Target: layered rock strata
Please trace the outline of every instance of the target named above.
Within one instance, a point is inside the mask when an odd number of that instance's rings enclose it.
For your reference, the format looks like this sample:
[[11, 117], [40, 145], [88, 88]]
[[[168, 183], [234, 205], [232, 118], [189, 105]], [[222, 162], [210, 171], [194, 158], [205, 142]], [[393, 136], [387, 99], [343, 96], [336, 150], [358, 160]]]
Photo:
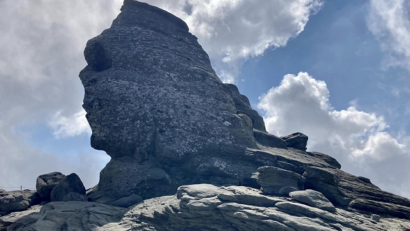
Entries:
[[200, 184], [180, 187], [175, 195], [149, 199], [126, 209], [89, 202], [73, 202], [69, 203], [53, 202], [44, 206], [40, 212], [30, 214], [23, 219], [15, 221], [7, 230], [12, 231], [35, 230], [73, 230], [96, 231], [100, 230], [109, 231], [129, 231], [133, 230], [156, 231], [196, 230], [203, 231], [269, 231], [273, 230], [284, 231], [338, 231], [342, 230], [369, 231], [380, 231], [389, 230], [402, 231], [410, 229], [410, 221], [386, 216], [381, 217], [375, 214], [358, 212], [339, 208], [329, 211], [319, 208], [324, 203], [304, 204], [288, 197], [262, 196], [261, 191], [251, 188], [240, 186], [218, 187], [212, 185]]

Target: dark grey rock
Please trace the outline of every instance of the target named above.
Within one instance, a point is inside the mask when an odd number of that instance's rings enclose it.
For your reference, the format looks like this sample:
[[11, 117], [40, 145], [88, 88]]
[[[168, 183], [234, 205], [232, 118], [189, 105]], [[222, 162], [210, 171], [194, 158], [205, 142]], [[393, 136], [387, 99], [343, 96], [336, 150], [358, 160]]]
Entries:
[[266, 132], [260, 131], [254, 128], [253, 133], [256, 140], [256, 141], [262, 145], [270, 147], [281, 148], [285, 148], [287, 147], [287, 143], [283, 140], [280, 138]]
[[332, 166], [336, 168], [341, 169], [341, 165], [337, 160], [330, 156], [319, 152], [307, 152], [307, 154], [323, 160]]
[[75, 192], [72, 192], [68, 193], [68, 194], [64, 196], [63, 201], [88, 201], [87, 195], [86, 197], [84, 194], [80, 194]]
[[43, 200], [48, 201], [50, 200], [50, 197], [52, 189], [56, 186], [62, 181], [65, 176], [59, 172], [54, 172], [42, 175], [41, 174], [38, 178], [37, 176], [36, 185], [36, 189], [38, 193], [39, 193]]
[[355, 199], [348, 205], [352, 208], [366, 211], [371, 212], [376, 212], [379, 214], [385, 214], [390, 215], [396, 217], [407, 219], [410, 219], [410, 208], [405, 206], [394, 204], [375, 201], [359, 198], [361, 199]]
[[224, 84], [228, 87], [232, 94], [232, 97], [235, 103], [236, 111], [237, 109], [237, 114], [245, 114], [250, 117], [252, 121], [253, 127], [254, 128], [263, 132], [266, 132], [266, 130], [263, 118], [260, 116], [258, 112], [252, 109], [249, 100], [246, 96], [240, 94], [238, 88], [233, 84]]
[[376, 214], [372, 214], [371, 217], [372, 220], [378, 222], [380, 221], [381, 218], [382, 217]]
[[289, 193], [300, 190], [295, 187], [291, 186], [284, 186], [286, 187], [282, 187], [279, 191], [279, 195], [288, 196], [289, 196]]
[[20, 211], [25, 210], [30, 207], [30, 206], [39, 204], [41, 202], [41, 198], [39, 194], [35, 191], [30, 190], [16, 191], [12, 191], [8, 192], [3, 190], [0, 194], [0, 212], [4, 212], [8, 213], [16, 211]]
[[[240, 161], [239, 155], [246, 159], [246, 147], [257, 148], [253, 132], [253, 125], [264, 130], [263, 119], [255, 111], [251, 111], [249, 103], [243, 95], [232, 93], [231, 88], [222, 83], [213, 70], [208, 56], [197, 42], [197, 38], [189, 33], [187, 25], [183, 21], [167, 12], [147, 4], [134, 1], [126, 1], [120, 14], [109, 29], [87, 43], [85, 55], [88, 66], [79, 74], [85, 89], [84, 108], [87, 112], [87, 118], [92, 129], [91, 144], [95, 149], [103, 150], [113, 158], [100, 175], [100, 183], [90, 196], [94, 201], [103, 198], [112, 202], [122, 197], [137, 194], [144, 198], [175, 193], [177, 186], [189, 183], [209, 182], [221, 184], [232, 182], [238, 183], [251, 176], [261, 164], [248, 159]], [[122, 161], [130, 171], [127, 177], [129, 184], [125, 188], [117, 182], [111, 181], [113, 166], [120, 166]], [[166, 173], [167, 179], [147, 179], [145, 170], [160, 168]], [[223, 165], [214, 166], [225, 162], [236, 162], [237, 170], [224, 171]], [[239, 98], [245, 110], [238, 110], [235, 102]], [[119, 195], [112, 191], [117, 187], [121, 188]], [[133, 167], [123, 161], [134, 163]], [[136, 161], [128, 161], [130, 157]]]
[[293, 134], [283, 137], [281, 137], [287, 144], [288, 147], [290, 147], [304, 151], [308, 148], [306, 148], [307, 145], [308, 137], [305, 135], [301, 133], [293, 133]]
[[36, 221], [39, 217], [39, 213], [41, 208], [41, 206], [37, 205], [33, 206], [32, 206], [27, 209], [23, 211], [13, 212], [5, 216], [0, 217], [0, 231], [6, 231], [8, 227], [9, 227], [13, 228], [13, 224], [17, 222], [18, 221], [27, 225], [31, 224]]
[[371, 179], [369, 179], [365, 177], [359, 176], [358, 179], [359, 179], [365, 182], [365, 183], [372, 184], [370, 180]]
[[289, 196], [293, 199], [302, 203], [321, 209], [331, 212], [335, 212], [337, 210], [336, 209], [332, 203], [321, 193], [313, 190], [307, 189], [308, 190], [300, 191], [296, 191], [289, 193]]
[[86, 231], [103, 230], [110, 230], [114, 231], [129, 230], [125, 228], [118, 229], [114, 228], [100, 228], [105, 225], [113, 225], [120, 221], [127, 209], [95, 203], [89, 202], [70, 201], [72, 202], [51, 202], [41, 208], [40, 213], [33, 213], [18, 220], [8, 227], [7, 231], [43, 231], [66, 230], [82, 230]]
[[126, 208], [139, 203], [143, 200], [139, 195], [132, 195], [127, 197], [126, 197], [118, 200], [113, 203], [112, 202], [112, 206], [122, 207]]
[[[183, 21], [160, 9], [136, 1], [126, 0], [121, 13], [110, 28], [89, 42], [84, 54], [89, 65], [81, 72], [80, 77], [85, 89], [84, 107], [93, 132], [91, 143], [94, 148], [105, 151], [113, 158], [101, 173], [99, 184], [87, 193], [91, 200], [110, 204], [122, 198], [137, 194], [144, 199], [174, 194], [179, 186], [204, 183], [216, 185], [241, 185], [259, 188], [257, 169], [263, 166], [272, 166], [280, 169], [285, 177], [270, 177], [277, 180], [265, 181], [264, 192], [277, 193], [284, 187], [289, 186], [300, 189], [307, 188], [319, 191], [335, 205], [346, 206], [353, 200], [359, 198], [395, 205], [410, 207], [410, 200], [385, 192], [365, 179], [353, 176], [340, 170], [340, 164], [330, 156], [316, 152], [306, 153], [307, 136], [297, 133], [284, 137], [287, 146], [278, 138], [267, 133], [261, 116], [250, 107], [249, 100], [238, 92], [237, 86], [223, 84], [216, 75], [210, 64], [209, 58]], [[250, 230], [262, 224], [267, 227], [282, 227], [269, 219], [274, 216], [275, 211], [270, 211], [263, 222], [254, 222], [253, 217], [263, 217], [258, 212], [230, 211], [230, 206], [217, 196], [203, 198], [189, 204], [191, 197], [188, 192], [182, 200], [187, 212], [183, 216], [194, 217], [203, 214], [213, 217], [212, 212], [219, 207], [224, 207], [225, 215], [231, 224], [223, 227], [227, 230], [238, 230], [237, 225], [243, 221]], [[232, 196], [226, 189], [225, 202], [254, 204], [266, 197], [252, 196]], [[286, 227], [294, 229], [309, 229], [304, 226], [295, 225], [290, 220]], [[215, 218], [220, 228], [228, 221]], [[157, 212], [161, 215], [168, 216], [166, 212]], [[314, 221], [306, 220], [310, 225]]]
[[298, 189], [304, 189], [305, 178], [297, 173], [271, 166], [267, 166], [258, 168], [258, 174], [257, 179], [263, 193], [268, 194], [280, 194], [280, 190], [284, 187], [288, 186], [297, 188]]
[[64, 201], [64, 199], [68, 194], [73, 193], [77, 193], [81, 195], [85, 195], [85, 188], [80, 178], [74, 173], [72, 173], [64, 178], [58, 185], [54, 187], [54, 188], [51, 192], [51, 201]]

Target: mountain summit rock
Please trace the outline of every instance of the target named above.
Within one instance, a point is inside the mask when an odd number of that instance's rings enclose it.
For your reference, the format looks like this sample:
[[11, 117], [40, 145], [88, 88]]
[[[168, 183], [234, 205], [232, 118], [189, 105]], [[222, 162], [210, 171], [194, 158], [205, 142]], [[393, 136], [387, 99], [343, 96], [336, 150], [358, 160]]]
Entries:
[[[38, 189], [46, 187], [46, 192], [40, 192], [43, 203], [19, 192], [0, 191], [0, 219], [0, 231], [41, 230], [135, 230], [158, 231], [201, 230], [223, 231], [306, 230], [334, 231], [347, 230], [410, 230], [410, 200], [381, 190], [367, 178], [354, 176], [343, 171], [339, 162], [331, 156], [318, 152], [307, 152], [308, 135], [297, 132], [281, 138], [267, 132], [263, 119], [251, 106], [247, 97], [241, 94], [235, 85], [222, 83], [212, 68], [209, 57], [181, 19], [159, 8], [133, 0], [126, 0], [119, 15], [110, 28], [88, 42], [84, 54], [88, 65], [81, 71], [80, 77], [85, 89], [84, 106], [92, 131], [91, 142], [92, 148], [105, 151], [112, 159], [101, 172], [99, 183], [84, 195], [85, 190], [78, 176], [71, 174], [62, 180], [58, 179], [47, 180], [52, 173], [40, 176]], [[46, 201], [51, 187], [51, 202]], [[34, 190], [26, 195], [38, 195]], [[60, 197], [53, 201], [56, 194]]]

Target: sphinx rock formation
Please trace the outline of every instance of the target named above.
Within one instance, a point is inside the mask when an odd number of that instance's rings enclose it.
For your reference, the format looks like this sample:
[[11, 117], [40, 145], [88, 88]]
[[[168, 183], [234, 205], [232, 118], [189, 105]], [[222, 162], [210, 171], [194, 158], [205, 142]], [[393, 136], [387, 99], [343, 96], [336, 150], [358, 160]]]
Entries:
[[92, 130], [91, 145], [98, 150], [103, 150], [113, 158], [101, 172], [99, 184], [86, 194], [94, 201], [111, 205], [121, 198], [137, 195], [145, 199], [174, 194], [179, 186], [202, 183], [217, 185], [238, 185], [260, 188], [266, 193], [277, 194], [284, 187], [293, 187], [291, 191], [295, 190], [312, 189], [320, 192], [336, 206], [350, 206], [364, 210], [374, 210], [410, 219], [410, 200], [382, 191], [368, 180], [343, 172], [339, 163], [330, 156], [316, 152], [306, 152], [307, 135], [299, 133], [280, 138], [266, 132], [262, 117], [252, 109], [246, 96], [241, 95], [235, 85], [222, 83], [212, 69], [209, 58], [183, 21], [167, 12], [144, 3], [127, 0], [110, 28], [88, 42], [84, 54], [89, 65], [79, 74], [85, 89], [84, 107]]
[[[14, 212], [0, 218], [0, 230], [67, 230], [145, 230], [150, 231], [203, 230], [233, 231], [252, 230], [321, 230], [325, 231], [356, 230], [410, 230], [410, 200], [381, 190], [367, 178], [354, 176], [343, 171], [337, 160], [323, 153], [306, 151], [308, 137], [300, 132], [279, 138], [267, 132], [262, 117], [251, 108], [248, 98], [240, 93], [235, 85], [222, 83], [212, 69], [209, 58], [183, 21], [163, 10], [134, 0], [125, 0], [121, 12], [110, 28], [88, 42], [84, 53], [88, 66], [79, 74], [85, 89], [84, 107], [92, 130], [91, 144], [95, 149], [104, 150], [112, 159], [101, 172], [98, 185], [87, 191], [87, 196], [83, 195], [85, 190], [78, 179], [69, 184], [62, 180], [55, 186], [59, 180], [40, 182], [42, 187], [49, 184], [52, 188], [51, 197], [61, 191], [58, 202], [53, 202], [21, 212]], [[15, 203], [14, 197], [8, 193], [0, 191], [0, 201]], [[31, 203], [26, 203], [19, 210], [26, 209]], [[15, 211], [6, 206], [7, 213]]]

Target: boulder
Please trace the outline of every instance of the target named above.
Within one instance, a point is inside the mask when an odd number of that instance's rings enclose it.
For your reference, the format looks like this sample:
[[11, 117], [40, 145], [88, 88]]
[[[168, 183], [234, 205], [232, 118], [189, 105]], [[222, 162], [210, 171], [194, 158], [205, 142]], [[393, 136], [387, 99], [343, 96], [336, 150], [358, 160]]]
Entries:
[[281, 148], [285, 148], [287, 147], [287, 143], [283, 140], [278, 137], [275, 136], [266, 132], [261, 131], [256, 129], [253, 129], [254, 136], [257, 142], [262, 145], [270, 147]]
[[266, 194], [280, 194], [280, 190], [284, 187], [288, 186], [297, 188], [298, 189], [304, 189], [304, 185], [305, 179], [304, 177], [294, 172], [275, 167], [269, 166], [258, 168], [258, 172], [257, 179], [258, 182], [261, 187], [262, 192]]
[[317, 158], [319, 158], [325, 161], [325, 162], [338, 169], [341, 169], [341, 164], [334, 158], [328, 155], [318, 152], [307, 152], [307, 154]]
[[282, 187], [279, 191], [279, 195], [288, 196], [289, 196], [289, 193], [296, 191], [298, 191], [298, 189], [292, 186], [284, 186], [286, 187]]
[[39, 193], [43, 200], [48, 201], [50, 200], [50, 197], [52, 189], [56, 186], [64, 179], [65, 175], [64, 175], [59, 172], [53, 172], [47, 174], [41, 175], [37, 177], [36, 184], [36, 189], [38, 193]]
[[291, 198], [302, 203], [321, 209], [331, 212], [335, 212], [337, 210], [336, 209], [332, 203], [321, 193], [313, 190], [307, 189], [308, 190], [290, 192], [289, 195]]
[[[51, 201], [63, 201], [66, 196], [71, 193], [77, 193], [81, 195], [85, 195], [86, 190], [80, 178], [74, 173], [72, 173], [64, 178], [58, 185], [54, 187], [54, 188], [51, 192]], [[66, 197], [69, 198], [70, 196]]]
[[298, 132], [299, 133], [294, 133], [290, 135], [282, 137], [280, 138], [286, 142], [288, 147], [290, 147], [304, 151], [306, 151], [306, 149], [308, 138], [307, 136], [303, 134]]
[[64, 196], [62, 201], [88, 201], [87, 195], [86, 197], [85, 195], [74, 192], [71, 192], [69, 193], [68, 194]]
[[39, 204], [41, 201], [41, 196], [35, 191], [30, 190], [16, 191], [12, 191], [8, 192], [3, 190], [0, 194], [0, 212], [11, 213], [9, 212], [20, 211], [25, 210], [30, 207], [30, 206]]
[[374, 222], [379, 222], [381, 218], [380, 216], [376, 214], [372, 214], [371, 216], [371, 220], [376, 221]]
[[113, 203], [112, 202], [112, 206], [122, 207], [126, 208], [139, 203], [143, 200], [140, 196], [136, 195], [133, 195], [126, 197], [118, 200]]

